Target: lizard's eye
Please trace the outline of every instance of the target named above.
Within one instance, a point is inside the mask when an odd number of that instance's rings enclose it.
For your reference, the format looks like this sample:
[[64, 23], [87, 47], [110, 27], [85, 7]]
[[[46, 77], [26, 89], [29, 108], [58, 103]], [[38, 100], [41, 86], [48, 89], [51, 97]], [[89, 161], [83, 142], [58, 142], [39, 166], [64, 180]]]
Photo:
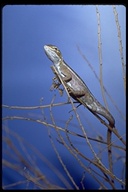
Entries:
[[57, 47], [53, 48], [57, 51], [58, 51], [58, 48]]

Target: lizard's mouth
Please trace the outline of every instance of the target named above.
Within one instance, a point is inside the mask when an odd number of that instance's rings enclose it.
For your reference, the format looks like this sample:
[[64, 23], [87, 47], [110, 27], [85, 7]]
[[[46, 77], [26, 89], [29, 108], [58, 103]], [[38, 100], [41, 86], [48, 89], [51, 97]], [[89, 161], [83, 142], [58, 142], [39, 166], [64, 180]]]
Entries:
[[44, 45], [44, 49], [47, 56], [54, 64], [58, 64], [60, 62], [61, 58], [58, 54], [54, 49], [54, 48], [48, 45]]

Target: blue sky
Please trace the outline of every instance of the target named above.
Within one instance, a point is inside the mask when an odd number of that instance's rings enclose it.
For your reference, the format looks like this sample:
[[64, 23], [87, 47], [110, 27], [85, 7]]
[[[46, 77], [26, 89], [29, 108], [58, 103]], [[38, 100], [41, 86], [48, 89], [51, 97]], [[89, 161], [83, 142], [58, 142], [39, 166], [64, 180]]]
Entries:
[[[55, 102], [67, 101], [66, 94], [62, 97], [59, 96], [58, 91], [49, 91], [52, 82], [53, 74], [50, 68], [52, 63], [45, 55], [43, 47], [46, 44], [52, 44], [57, 46], [61, 51], [64, 59], [81, 77], [98, 100], [103, 104], [103, 101], [100, 86], [92, 71], [87, 64], [78, 51], [77, 45], [90, 62], [99, 77], [98, 37], [98, 30], [96, 8], [94, 5], [32, 5], [24, 5], [20, 6], [8, 5], [2, 9], [2, 102], [4, 105], [17, 106], [37, 106], [41, 104], [39, 100], [43, 97], [43, 104], [49, 104], [56, 93]], [[119, 47], [117, 29], [113, 12], [113, 7], [109, 5], [98, 6], [100, 15], [101, 27], [102, 54], [103, 68], [103, 81], [104, 85], [123, 115], [125, 116], [125, 96], [122, 72], [122, 68]], [[49, 158], [49, 154], [52, 154], [54, 164], [56, 165], [57, 158], [50, 143], [46, 127], [36, 124], [24, 121], [8, 121], [6, 123], [9, 128], [31, 143], [43, 153]], [[96, 118], [92, 116], [88, 110], [81, 106], [78, 110], [86, 127], [89, 127], [85, 119], [88, 119], [92, 123], [93, 127], [92, 136], [95, 136], [95, 133], [99, 133], [106, 138], [106, 128], [103, 129], [103, 125], [100, 124]], [[118, 5], [116, 8], [118, 13], [118, 17], [120, 25], [123, 48], [124, 60], [126, 55], [125, 50], [126, 32], [126, 10], [124, 6]], [[3, 116], [16, 115], [31, 117], [42, 118], [41, 110], [28, 111], [24, 110], [13, 110], [3, 109]], [[125, 122], [108, 97], [107, 98], [108, 106], [115, 119], [118, 129], [121, 134], [125, 134]], [[63, 126], [68, 117], [67, 111], [71, 109], [71, 106], [67, 106], [63, 107], [59, 107], [54, 109], [55, 118], [59, 125]], [[4, 185], [9, 183], [10, 173], [7, 169], [4, 175], [3, 180]], [[68, 153], [68, 156], [63, 148], [63, 153], [68, 157], [67, 166], [70, 161], [74, 161]], [[45, 110], [45, 114], [50, 122], [49, 110]], [[99, 130], [94, 130], [95, 125], [99, 127]], [[80, 150], [84, 151], [84, 146], [82, 145]], [[44, 143], [47, 144], [47, 150], [44, 146]], [[79, 176], [82, 170], [79, 167]], [[57, 143], [58, 148], [61, 148], [59, 143]], [[98, 186], [94, 181], [94, 186]], [[49, 172], [48, 168], [45, 172]], [[77, 168], [74, 172], [78, 172]], [[16, 182], [14, 178], [12, 182]], [[79, 131], [76, 127], [76, 131], [79, 132]], [[74, 119], [74, 125], [76, 122]]]

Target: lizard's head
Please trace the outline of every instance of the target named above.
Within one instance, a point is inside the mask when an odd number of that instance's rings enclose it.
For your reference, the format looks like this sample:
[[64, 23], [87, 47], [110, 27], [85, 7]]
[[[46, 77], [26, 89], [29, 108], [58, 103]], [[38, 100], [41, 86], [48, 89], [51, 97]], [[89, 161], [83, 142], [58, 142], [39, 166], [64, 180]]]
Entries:
[[55, 64], [56, 64], [62, 60], [63, 59], [60, 51], [56, 46], [50, 45], [44, 45], [44, 49], [46, 54], [51, 61]]

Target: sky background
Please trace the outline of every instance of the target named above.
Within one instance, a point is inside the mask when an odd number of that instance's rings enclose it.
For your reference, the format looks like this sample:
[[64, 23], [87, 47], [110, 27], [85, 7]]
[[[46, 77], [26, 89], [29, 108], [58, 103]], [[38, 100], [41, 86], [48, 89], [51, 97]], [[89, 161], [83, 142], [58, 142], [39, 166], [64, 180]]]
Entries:
[[[61, 51], [64, 59], [79, 75], [87, 85], [95, 97], [104, 105], [101, 92], [100, 85], [94, 74], [78, 51], [77, 46], [90, 62], [98, 76], [100, 72], [99, 66], [98, 45], [98, 30], [96, 8], [94, 5], [25, 5], [20, 6], [8, 5], [2, 9], [2, 104], [12, 106], [36, 106], [50, 104], [56, 93], [55, 102], [66, 102], [67, 98], [65, 94], [61, 98], [58, 91], [50, 91], [53, 75], [50, 67], [52, 63], [45, 54], [43, 47], [46, 44], [56, 45]], [[103, 74], [103, 82], [105, 87], [120, 110], [125, 117], [125, 96], [122, 72], [121, 58], [120, 55], [117, 28], [112, 6], [97, 6], [100, 14], [102, 50]], [[52, 159], [52, 164], [60, 170], [66, 178], [66, 175], [57, 158], [49, 139], [47, 128], [37, 123], [17, 120], [12, 121], [8, 120], [3, 123], [4, 125], [24, 139], [35, 147], [50, 160]], [[97, 133], [106, 139], [106, 130], [90, 112], [81, 105], [78, 110], [83, 123], [89, 132], [88, 120], [93, 126], [90, 134], [93, 136]], [[74, 159], [56, 140], [56, 136], [54, 132], [52, 133], [59, 151], [63, 151], [62, 156], [67, 167], [71, 168], [71, 165], [74, 164], [71, 171], [77, 184], [81, 181], [82, 168], [78, 167]], [[18, 116], [29, 117], [38, 119], [42, 118], [42, 110], [11, 110], [3, 108], [3, 117], [8, 116]], [[124, 57], [125, 59], [126, 23], [126, 8], [119, 4], [116, 8], [118, 13], [118, 17], [120, 25]], [[57, 107], [53, 109], [54, 118], [59, 126], [64, 126], [72, 106], [67, 105], [62, 107]], [[114, 117], [120, 134], [125, 134], [125, 122], [113, 104], [106, 96], [110, 112]], [[3, 186], [19, 181], [22, 177], [12, 169], [3, 167]], [[56, 183], [65, 187], [61, 182], [47, 166], [40, 167], [42, 161], [35, 155], [27, 147], [29, 152], [36, 163], [45, 174]], [[98, 184], [89, 176], [86, 185], [88, 189], [91, 182], [91, 188], [97, 188]], [[10, 136], [11, 140], [16, 144], [19, 151], [22, 149], [15, 138]], [[43, 111], [48, 121], [50, 122], [49, 109]], [[9, 188], [25, 188], [27, 184], [21, 184]], [[84, 154], [85, 145], [76, 140]], [[78, 127], [72, 127], [74, 131], [79, 132]], [[4, 142], [3, 149], [8, 148]], [[30, 183], [28, 188], [34, 188]], [[74, 125], [77, 124], [76, 120], [73, 120]], [[67, 179], [73, 188], [75, 187], [70, 183], [69, 179]], [[3, 135], [8, 134], [3, 131]], [[12, 158], [8, 159], [13, 162]], [[95, 130], [95, 126], [99, 129]]]

